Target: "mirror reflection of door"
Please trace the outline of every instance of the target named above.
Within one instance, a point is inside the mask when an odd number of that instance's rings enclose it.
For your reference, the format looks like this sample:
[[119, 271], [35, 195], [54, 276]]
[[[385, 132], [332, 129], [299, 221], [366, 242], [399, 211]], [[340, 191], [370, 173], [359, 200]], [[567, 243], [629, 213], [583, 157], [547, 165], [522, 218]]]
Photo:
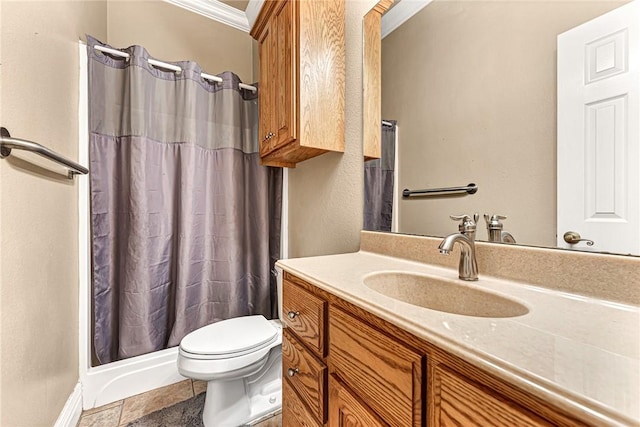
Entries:
[[[557, 243], [559, 247], [595, 251], [640, 254], [640, 122], [640, 2], [636, 0], [558, 36], [558, 112]], [[573, 238], [575, 243], [567, 243]]]

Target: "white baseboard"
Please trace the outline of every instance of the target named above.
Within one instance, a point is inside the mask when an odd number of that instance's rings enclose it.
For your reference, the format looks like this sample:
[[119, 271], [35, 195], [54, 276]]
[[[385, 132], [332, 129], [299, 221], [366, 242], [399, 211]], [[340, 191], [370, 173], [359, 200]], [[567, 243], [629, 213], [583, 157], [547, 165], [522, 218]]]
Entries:
[[76, 427], [80, 418], [82, 411], [82, 389], [81, 384], [79, 381], [73, 390], [54, 425], [54, 427]]
[[164, 350], [107, 364], [99, 367], [91, 368], [85, 373], [81, 374], [82, 388], [82, 403], [85, 410], [101, 406], [161, 387], [169, 385], [187, 379], [178, 373], [177, 366], [178, 347]]

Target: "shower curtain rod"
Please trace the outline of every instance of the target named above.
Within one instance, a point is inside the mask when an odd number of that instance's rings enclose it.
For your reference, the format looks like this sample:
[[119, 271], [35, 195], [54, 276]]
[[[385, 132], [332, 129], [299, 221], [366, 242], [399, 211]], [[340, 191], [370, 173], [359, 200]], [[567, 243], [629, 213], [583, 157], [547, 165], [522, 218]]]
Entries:
[[390, 127], [393, 127], [393, 123], [386, 121], [383, 120], [382, 123], [382, 125]]
[[[126, 59], [128, 61], [130, 58], [130, 54], [119, 50], [110, 48], [96, 44], [92, 47], [96, 50]], [[178, 66], [164, 62], [149, 58], [147, 59], [148, 63], [156, 67], [167, 69], [178, 73], [182, 73], [182, 68]], [[201, 73], [201, 78], [219, 83], [223, 82], [223, 79], [217, 76], [205, 73]], [[249, 90], [255, 93], [258, 89], [254, 86], [248, 85], [243, 83], [239, 83], [239, 88]]]

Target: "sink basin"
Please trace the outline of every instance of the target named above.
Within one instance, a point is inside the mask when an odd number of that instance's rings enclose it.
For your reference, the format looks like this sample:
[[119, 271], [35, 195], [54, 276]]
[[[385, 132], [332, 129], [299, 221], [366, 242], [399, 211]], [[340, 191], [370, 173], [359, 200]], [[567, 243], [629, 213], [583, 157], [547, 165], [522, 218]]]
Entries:
[[434, 310], [455, 314], [478, 317], [503, 318], [520, 316], [528, 313], [528, 308], [519, 302], [497, 294], [460, 281], [425, 275], [397, 272], [383, 272], [372, 274], [364, 278], [364, 284], [371, 289], [388, 297], [414, 305]]

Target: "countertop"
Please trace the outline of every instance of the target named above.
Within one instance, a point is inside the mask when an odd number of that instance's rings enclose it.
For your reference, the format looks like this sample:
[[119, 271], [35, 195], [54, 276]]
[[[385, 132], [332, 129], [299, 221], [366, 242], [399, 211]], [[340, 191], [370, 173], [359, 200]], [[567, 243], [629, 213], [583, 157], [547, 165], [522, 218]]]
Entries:
[[482, 318], [446, 313], [408, 304], [385, 296], [365, 286], [363, 279], [369, 274], [385, 271], [410, 272], [437, 276], [457, 280], [457, 270], [362, 251], [354, 253], [282, 260], [275, 265], [319, 287], [350, 302], [516, 386], [547, 401], [579, 418], [596, 425], [640, 425], [640, 307], [586, 297], [483, 275], [477, 282], [463, 282], [516, 300], [529, 308], [529, 312], [522, 316], [510, 318]]

